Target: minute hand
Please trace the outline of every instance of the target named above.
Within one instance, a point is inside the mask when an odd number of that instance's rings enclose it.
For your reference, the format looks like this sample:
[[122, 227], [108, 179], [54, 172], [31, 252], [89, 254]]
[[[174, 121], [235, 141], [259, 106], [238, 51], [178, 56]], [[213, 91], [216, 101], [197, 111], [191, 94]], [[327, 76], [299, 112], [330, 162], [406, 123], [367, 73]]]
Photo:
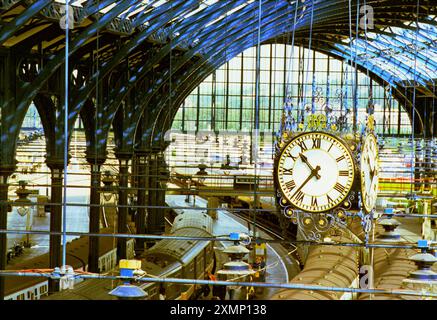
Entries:
[[313, 177], [317, 177], [318, 173], [319, 169], [320, 171], [320, 166], [317, 166], [316, 168], [312, 170], [310, 175], [309, 176], [296, 191], [291, 198], [295, 198], [294, 197]]
[[[302, 153], [299, 154], [299, 155], [304, 163], [309, 167], [312, 172], [316, 171], [315, 170], [308, 161], [307, 157]], [[315, 174], [316, 178], [319, 179], [320, 179], [320, 175], [318, 173], [318, 169]], [[319, 169], [320, 171], [320, 166]]]

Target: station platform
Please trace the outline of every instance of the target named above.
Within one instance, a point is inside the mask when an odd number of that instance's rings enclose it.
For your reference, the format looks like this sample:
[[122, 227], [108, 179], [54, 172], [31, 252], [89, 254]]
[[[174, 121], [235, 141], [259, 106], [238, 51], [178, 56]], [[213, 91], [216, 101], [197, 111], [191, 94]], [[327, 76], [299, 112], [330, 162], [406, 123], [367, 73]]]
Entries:
[[[89, 232], [89, 208], [86, 206], [89, 201], [88, 188], [76, 188], [72, 187], [67, 189], [66, 202], [70, 204], [84, 205], [82, 206], [66, 206], [67, 232]], [[16, 256], [9, 261], [7, 268], [12, 269], [17, 265], [21, 264], [26, 261], [49, 252], [49, 235], [36, 234], [26, 235], [9, 233], [7, 236], [7, 247], [12, 248], [15, 244], [27, 242], [30, 243], [30, 247], [25, 247], [22, 255]], [[33, 206], [29, 212], [30, 217], [18, 215], [17, 208], [13, 207], [13, 211], [8, 213], [8, 229], [22, 231], [27, 229], [37, 231], [48, 231], [50, 223], [50, 213], [48, 212], [41, 216], [38, 215], [36, 206]], [[39, 175], [32, 175], [32, 179], [28, 180], [28, 189], [37, 189], [40, 195], [46, 195], [46, 187], [33, 188], [32, 184], [44, 184], [48, 183], [45, 176]], [[89, 185], [89, 177], [80, 175], [70, 175], [68, 183], [72, 185]], [[11, 188], [9, 197], [12, 199], [16, 198], [15, 189]], [[67, 243], [79, 237], [75, 236], [67, 236]], [[31, 196], [30, 200], [36, 203], [36, 198]]]

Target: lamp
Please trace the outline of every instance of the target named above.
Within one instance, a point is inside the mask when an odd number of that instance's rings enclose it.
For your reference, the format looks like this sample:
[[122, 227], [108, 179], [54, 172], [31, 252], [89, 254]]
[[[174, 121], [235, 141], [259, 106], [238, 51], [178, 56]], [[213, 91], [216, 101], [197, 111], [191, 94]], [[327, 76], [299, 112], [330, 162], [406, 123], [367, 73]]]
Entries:
[[[243, 257], [250, 252], [247, 248], [241, 245], [236, 244], [226, 248], [223, 252], [232, 260], [225, 263], [224, 262], [223, 269], [218, 271], [217, 273], [221, 279], [228, 281], [235, 281], [235, 279], [251, 277], [255, 272], [248, 263], [242, 261]], [[229, 292], [229, 297], [231, 301], [235, 295], [235, 291], [241, 288], [241, 286], [228, 286]]]
[[32, 193], [32, 191], [26, 188], [27, 182], [22, 180], [21, 180], [17, 183], [19, 183], [19, 187], [16, 191], [16, 193], [18, 197], [19, 198], [15, 200], [15, 205], [18, 206], [17, 212], [22, 216], [25, 216], [30, 210], [29, 208], [32, 204], [30, 199], [28, 199], [28, 195]]
[[136, 270], [141, 270], [141, 260], [123, 260], [125, 259], [119, 261], [120, 275], [122, 277], [126, 277], [122, 284], [111, 291], [108, 294], [116, 297], [121, 300], [135, 300], [147, 298], [148, 294], [141, 288], [132, 284], [130, 279], [133, 278]]
[[205, 164], [199, 164], [198, 169], [199, 167], [199, 171], [196, 174], [197, 179], [199, 183], [203, 185], [205, 183], [206, 177], [209, 174], [206, 171], [207, 165]]
[[[28, 197], [31, 193], [34, 193], [32, 191], [26, 188], [27, 184], [27, 182], [23, 180], [21, 180], [17, 183], [19, 183], [19, 188], [15, 191], [18, 197], [19, 198], [14, 201], [14, 206], [18, 206], [17, 211], [19, 215], [23, 217], [27, 215], [26, 224], [26, 230], [30, 231], [30, 209], [33, 205], [31, 201]], [[30, 236], [28, 233], [26, 236], [26, 241], [24, 242], [24, 246], [26, 247], [30, 247], [31, 245], [30, 240]]]

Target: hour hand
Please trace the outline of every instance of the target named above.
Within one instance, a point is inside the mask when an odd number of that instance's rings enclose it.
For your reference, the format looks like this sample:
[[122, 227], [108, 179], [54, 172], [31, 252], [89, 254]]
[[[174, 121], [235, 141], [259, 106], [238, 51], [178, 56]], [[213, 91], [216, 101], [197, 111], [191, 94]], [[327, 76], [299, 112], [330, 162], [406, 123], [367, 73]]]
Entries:
[[308, 183], [312, 178], [317, 176], [318, 174], [319, 169], [320, 171], [320, 166], [316, 166], [316, 168], [312, 170], [310, 174], [307, 178], [302, 184], [295, 192], [292, 197], [292, 198]]
[[321, 177], [318, 172], [318, 170], [315, 170], [308, 161], [307, 157], [302, 153], [299, 154], [299, 155], [303, 162], [309, 167], [312, 172], [315, 172], [315, 177], [318, 179], [322, 178]]

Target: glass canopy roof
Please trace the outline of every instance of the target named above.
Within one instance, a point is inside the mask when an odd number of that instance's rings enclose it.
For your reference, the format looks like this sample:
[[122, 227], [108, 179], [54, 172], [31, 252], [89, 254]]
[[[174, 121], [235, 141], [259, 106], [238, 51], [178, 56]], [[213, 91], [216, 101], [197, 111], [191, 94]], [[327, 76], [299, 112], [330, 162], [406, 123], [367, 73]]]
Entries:
[[[397, 26], [378, 27], [374, 29], [368, 29], [366, 33], [350, 39], [342, 37], [332, 46], [332, 53], [346, 59], [352, 58], [357, 64], [372, 71], [389, 83], [393, 84], [403, 82], [409, 86], [416, 80], [418, 84], [425, 86], [432, 84], [437, 77], [437, 31], [435, 15], [428, 15], [426, 19], [420, 19], [420, 21], [405, 21]], [[185, 11], [169, 21], [175, 25], [183, 24], [185, 19], [198, 19], [197, 23], [201, 29], [213, 30], [215, 25], [223, 19], [227, 19], [230, 24], [236, 19], [241, 19], [240, 11], [252, 4], [251, 9], [246, 13], [255, 19], [259, 9], [259, 2], [254, 0], [246, 1], [228, 1], [224, 4], [217, 0], [207, 0], [205, 1], [196, 1], [194, 6], [187, 5]], [[329, 8], [328, 3], [343, 3], [348, 1], [324, 1], [318, 0], [308, 1], [300, 0], [296, 6], [296, 1], [275, 1], [275, 6], [278, 17], [281, 10], [287, 9], [290, 17], [290, 27], [285, 29], [283, 24], [278, 23], [276, 34], [282, 34], [286, 31], [292, 31], [294, 26], [295, 30], [310, 28], [311, 21], [315, 26], [324, 24], [313, 17], [324, 14]], [[149, 19], [160, 7], [166, 7], [170, 10], [179, 6], [184, 2], [192, 2], [179, 0], [169, 1], [162, 0], [138, 1], [133, 0], [119, 16], [120, 18], [131, 20], [134, 26], [142, 24], [148, 25]], [[101, 13], [106, 13], [123, 4], [127, 1], [103, 1], [99, 4]], [[220, 8], [220, 12], [215, 19], [203, 22], [205, 15], [198, 15], [209, 8], [213, 13], [212, 7]], [[78, 0], [70, 2], [74, 6], [87, 7], [92, 1]], [[273, 1], [261, 1], [261, 9]], [[210, 43], [199, 43], [200, 46], [209, 46]], [[298, 11], [298, 20], [293, 18]], [[367, 5], [372, 5], [373, 1], [367, 1]], [[240, 52], [246, 49], [241, 47]], [[383, 4], [383, 0], [378, 5]], [[66, 3], [58, 0], [57, 2]]]
[[[227, 61], [257, 43], [258, 16], [261, 11], [261, 42], [271, 41], [280, 37], [291, 43], [293, 39], [290, 35], [300, 33], [301, 37], [295, 43], [311, 44], [312, 49], [330, 53], [344, 60], [352, 60], [359, 66], [370, 71], [392, 85], [409, 86], [418, 84], [426, 88], [433, 87], [437, 74], [437, 32], [436, 7], [432, 0], [410, 1], [403, 1], [401, 7], [388, 0], [368, 0], [363, 3], [373, 9], [371, 17], [362, 14], [362, 3], [355, 0], [241, 0], [229, 1], [207, 0], [142, 0], [120, 1], [104, 0], [100, 1], [72, 0], [70, 5], [81, 8], [81, 14], [84, 18], [100, 11], [100, 19], [117, 17], [130, 26], [125, 30], [133, 36], [147, 29], [151, 30], [153, 37], [160, 39], [170, 39], [188, 49], [193, 49], [193, 54], [200, 54], [213, 65], [220, 65], [224, 62], [213, 61], [224, 57], [217, 53], [217, 47], [225, 48]], [[362, 18], [372, 19], [372, 27], [362, 31], [361, 24]], [[231, 37], [226, 34], [241, 34], [242, 38]], [[66, 0], [56, 0], [57, 3], [66, 3]], [[360, 28], [356, 27], [360, 20]], [[135, 38], [142, 41], [145, 38]]]

